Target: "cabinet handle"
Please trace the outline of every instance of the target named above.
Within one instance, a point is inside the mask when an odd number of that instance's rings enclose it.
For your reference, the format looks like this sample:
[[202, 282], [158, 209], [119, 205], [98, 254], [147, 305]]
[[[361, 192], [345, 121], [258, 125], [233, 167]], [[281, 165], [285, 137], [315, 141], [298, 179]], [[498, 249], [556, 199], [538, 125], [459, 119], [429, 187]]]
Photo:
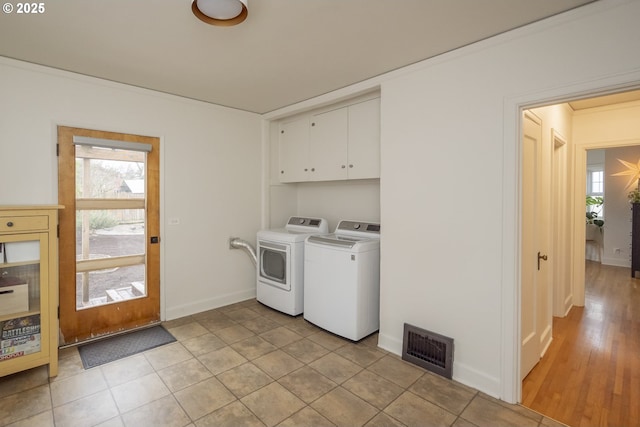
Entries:
[[311, 168], [311, 171], [314, 172], [315, 170], [315, 168]]
[[311, 123], [312, 128], [314, 125], [315, 127], [315, 122]]
[[7, 227], [13, 227], [14, 223], [10, 221], [6, 223]]
[[341, 166], [342, 170], [343, 169], [347, 167], [344, 165]]
[[304, 171], [307, 172], [308, 170], [308, 168], [305, 168]]
[[353, 164], [349, 164], [349, 168], [353, 168]]
[[5, 291], [0, 291], [0, 295], [5, 294], [9, 294], [14, 292], [14, 290], [3, 290]]
[[284, 174], [284, 170], [281, 170], [281, 174]]

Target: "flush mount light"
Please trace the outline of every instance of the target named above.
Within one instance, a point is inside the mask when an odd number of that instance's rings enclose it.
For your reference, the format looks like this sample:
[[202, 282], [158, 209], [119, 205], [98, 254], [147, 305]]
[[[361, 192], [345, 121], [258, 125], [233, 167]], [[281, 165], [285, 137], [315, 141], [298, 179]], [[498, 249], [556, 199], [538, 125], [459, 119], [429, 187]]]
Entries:
[[231, 26], [236, 25], [244, 21], [248, 14], [247, 4], [248, 0], [193, 0], [192, 5], [192, 10], [195, 16], [204, 22], [212, 25], [221, 26]]

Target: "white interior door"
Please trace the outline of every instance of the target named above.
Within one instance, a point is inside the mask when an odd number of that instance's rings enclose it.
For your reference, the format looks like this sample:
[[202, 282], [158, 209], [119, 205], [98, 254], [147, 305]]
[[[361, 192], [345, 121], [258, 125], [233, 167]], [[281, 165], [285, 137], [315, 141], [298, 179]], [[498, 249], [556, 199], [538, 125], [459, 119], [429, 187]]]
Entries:
[[550, 202], [548, 189], [544, 184], [550, 180], [544, 180], [544, 158], [541, 123], [538, 118], [527, 112], [523, 118], [523, 147], [522, 238], [521, 321], [521, 380], [525, 377], [538, 362], [551, 337], [551, 328], [549, 276], [547, 269], [547, 249], [549, 245], [548, 227]]

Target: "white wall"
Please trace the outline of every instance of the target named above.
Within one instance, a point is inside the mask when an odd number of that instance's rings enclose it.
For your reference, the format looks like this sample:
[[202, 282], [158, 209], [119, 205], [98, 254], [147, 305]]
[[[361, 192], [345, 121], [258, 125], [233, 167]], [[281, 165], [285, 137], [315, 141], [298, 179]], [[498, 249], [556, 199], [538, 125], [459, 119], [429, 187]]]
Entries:
[[601, 149], [595, 149], [593, 150], [589, 150], [587, 154], [587, 166], [602, 166], [604, 165], [605, 157], [605, 150]]
[[601, 1], [571, 12], [425, 62], [395, 75], [382, 82], [382, 134], [381, 219], [383, 226], [381, 245], [381, 321], [379, 345], [395, 353], [401, 353], [403, 323], [407, 322], [455, 338], [454, 379], [509, 401], [517, 400], [519, 387], [515, 379], [517, 351], [519, 273], [518, 218], [519, 147], [518, 106], [566, 98], [612, 86], [637, 84], [640, 79], [640, 57], [637, 53], [640, 31], [635, 18], [640, 15], [640, 1]]
[[298, 210], [300, 215], [315, 215], [325, 218], [329, 223], [330, 230], [334, 230], [340, 220], [346, 219], [373, 222], [380, 222], [380, 189], [379, 180], [375, 179], [367, 180], [354, 180], [343, 182], [336, 181], [298, 184]]
[[[56, 125], [64, 125], [161, 137], [161, 249], [162, 257], [161, 288], [164, 319], [169, 319], [249, 298], [255, 295], [255, 270], [249, 258], [241, 251], [228, 249], [228, 237], [237, 236], [253, 242], [260, 223], [261, 119], [257, 115], [24, 63], [4, 58], [0, 58], [0, 180], [0, 204], [34, 204], [57, 203], [57, 159], [55, 155]], [[166, 225], [169, 218], [179, 219], [180, 225]]]
[[356, 180], [344, 182], [335, 181], [327, 182], [315, 182], [277, 185], [270, 188], [271, 200], [270, 228], [278, 228], [283, 227], [290, 216], [295, 215], [324, 218], [328, 222], [330, 231], [333, 231], [341, 220], [348, 219], [371, 222], [380, 222], [380, 185], [377, 179], [370, 180]]

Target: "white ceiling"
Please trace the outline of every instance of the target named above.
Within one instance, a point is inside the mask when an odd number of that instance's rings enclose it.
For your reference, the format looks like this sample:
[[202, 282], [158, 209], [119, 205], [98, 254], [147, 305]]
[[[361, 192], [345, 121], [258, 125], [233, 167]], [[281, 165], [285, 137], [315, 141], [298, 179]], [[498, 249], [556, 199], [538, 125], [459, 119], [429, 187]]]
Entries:
[[585, 0], [249, 0], [249, 16], [243, 23], [234, 27], [214, 27], [201, 22], [191, 13], [191, 0], [44, 0], [45, 11], [41, 14], [0, 13], [0, 55], [26, 61], [253, 112], [264, 113], [317, 96], [591, 2]]

